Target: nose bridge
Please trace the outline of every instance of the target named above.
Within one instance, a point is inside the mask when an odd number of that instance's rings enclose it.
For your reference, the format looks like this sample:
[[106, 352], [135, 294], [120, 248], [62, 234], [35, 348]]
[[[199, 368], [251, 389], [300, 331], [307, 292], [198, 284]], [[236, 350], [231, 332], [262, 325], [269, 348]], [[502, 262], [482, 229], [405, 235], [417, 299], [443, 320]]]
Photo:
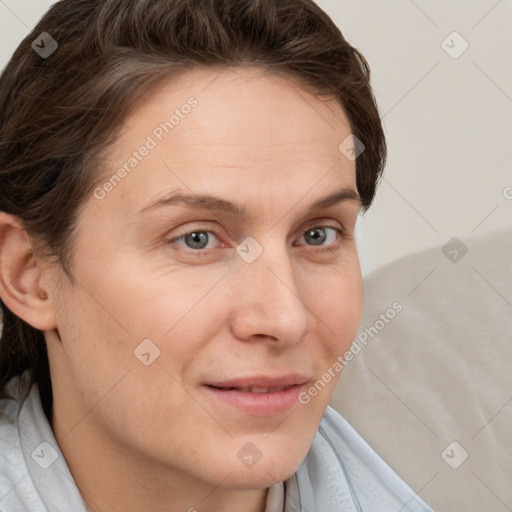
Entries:
[[246, 339], [254, 335], [263, 335], [278, 340], [283, 343], [294, 343], [301, 340], [310, 326], [311, 317], [301, 295], [300, 284], [297, 279], [297, 270], [288, 252], [285, 244], [276, 243], [276, 238], [268, 235], [262, 245], [258, 244], [253, 240], [248, 240], [248, 246], [244, 246], [245, 241], [236, 249], [242, 259], [253, 251], [252, 258], [256, 255], [255, 251], [260, 253], [249, 263], [249, 259], [238, 262], [237, 275], [237, 309], [235, 313], [234, 324], [235, 334], [242, 339]]

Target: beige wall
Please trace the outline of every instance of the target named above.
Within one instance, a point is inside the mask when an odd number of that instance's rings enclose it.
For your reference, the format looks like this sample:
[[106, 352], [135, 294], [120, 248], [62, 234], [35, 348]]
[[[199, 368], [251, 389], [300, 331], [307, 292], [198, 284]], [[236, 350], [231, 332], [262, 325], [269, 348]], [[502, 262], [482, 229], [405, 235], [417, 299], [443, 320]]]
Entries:
[[[422, 249], [442, 245], [454, 236], [463, 241], [472, 234], [483, 234], [512, 225], [512, 187], [512, 130], [512, 30], [512, 1], [450, 1], [442, 0], [416, 1], [318, 0], [319, 5], [331, 15], [349, 41], [364, 53], [372, 68], [374, 88], [384, 119], [389, 148], [389, 158], [383, 181], [374, 205], [360, 225], [360, 253], [365, 273], [393, 260]], [[468, 47], [458, 58], [451, 58], [440, 45], [455, 30], [467, 41]], [[464, 42], [450, 37], [445, 44], [452, 53], [463, 49]]]

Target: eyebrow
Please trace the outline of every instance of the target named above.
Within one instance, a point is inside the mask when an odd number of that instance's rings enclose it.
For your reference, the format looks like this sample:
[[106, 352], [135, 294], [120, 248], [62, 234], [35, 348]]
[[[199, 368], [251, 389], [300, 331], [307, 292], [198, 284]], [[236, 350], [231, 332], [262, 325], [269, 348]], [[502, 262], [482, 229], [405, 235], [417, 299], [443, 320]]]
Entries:
[[[205, 210], [222, 213], [235, 217], [246, 218], [250, 217], [245, 205], [206, 194], [197, 194], [189, 195], [177, 190], [151, 203], [143, 208], [140, 213], [171, 205], [183, 205]], [[308, 214], [337, 204], [346, 201], [356, 201], [361, 205], [361, 200], [359, 194], [351, 188], [341, 188], [333, 193], [314, 202], [309, 209]]]

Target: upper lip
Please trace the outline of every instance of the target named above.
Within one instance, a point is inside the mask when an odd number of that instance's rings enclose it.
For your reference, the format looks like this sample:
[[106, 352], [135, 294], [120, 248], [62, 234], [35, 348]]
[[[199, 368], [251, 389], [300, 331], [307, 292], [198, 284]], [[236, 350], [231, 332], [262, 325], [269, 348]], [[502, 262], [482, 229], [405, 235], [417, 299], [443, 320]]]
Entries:
[[242, 378], [232, 379], [224, 381], [220, 381], [206, 382], [205, 385], [226, 388], [245, 388], [250, 387], [269, 388], [288, 387], [296, 385], [301, 385], [308, 381], [308, 378], [300, 374], [289, 374], [276, 377], [272, 377], [260, 375], [256, 376]]

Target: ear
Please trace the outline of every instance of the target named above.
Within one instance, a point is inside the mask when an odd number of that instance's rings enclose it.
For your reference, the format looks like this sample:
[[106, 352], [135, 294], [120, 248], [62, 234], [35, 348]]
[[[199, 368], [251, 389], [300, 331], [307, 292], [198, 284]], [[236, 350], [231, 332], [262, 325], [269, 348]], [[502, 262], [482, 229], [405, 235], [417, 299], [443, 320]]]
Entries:
[[41, 287], [42, 280], [40, 263], [36, 257], [29, 235], [24, 229], [19, 218], [4, 212], [0, 212], [0, 297], [10, 311], [35, 328], [44, 331], [56, 329], [56, 317], [47, 291]]

